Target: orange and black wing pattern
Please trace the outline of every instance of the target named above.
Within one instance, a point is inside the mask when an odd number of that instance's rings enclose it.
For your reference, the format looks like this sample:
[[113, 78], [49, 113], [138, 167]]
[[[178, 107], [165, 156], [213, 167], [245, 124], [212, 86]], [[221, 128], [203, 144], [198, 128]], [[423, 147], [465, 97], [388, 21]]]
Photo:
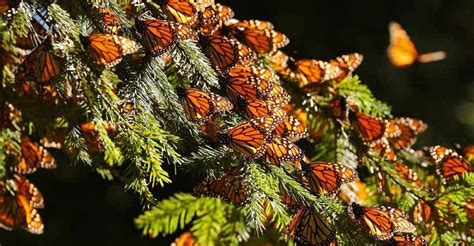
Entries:
[[213, 178], [208, 178], [203, 181], [196, 186], [195, 191], [198, 195], [202, 195], [218, 197], [223, 199], [237, 206], [243, 204], [247, 201], [247, 197], [244, 177], [240, 175], [238, 167], [226, 170], [221, 177], [215, 179]]
[[234, 39], [220, 36], [212, 35], [200, 35], [199, 43], [204, 53], [209, 58], [211, 62], [214, 67], [220, 70], [227, 70], [237, 64], [247, 64], [252, 61], [256, 58], [255, 54], [250, 48]]
[[406, 215], [402, 212], [396, 208], [384, 207], [363, 207], [356, 203], [352, 203], [349, 207], [349, 214], [352, 219], [357, 223], [367, 230], [371, 235], [380, 240], [387, 240], [392, 237], [395, 233], [400, 232], [405, 233], [409, 233], [413, 232], [417, 228], [406, 219]]
[[232, 68], [228, 74], [228, 75], [219, 79], [219, 83], [234, 104], [238, 104], [239, 98], [241, 98], [247, 101], [259, 99], [260, 100], [265, 100], [269, 97], [274, 84], [264, 77], [268, 75], [262, 74], [255, 74], [252, 72], [245, 70], [239, 70]]
[[293, 61], [290, 59], [288, 64], [289, 64], [288, 72], [290, 80], [296, 81], [301, 88], [311, 85], [334, 79], [340, 74], [340, 69], [328, 62], [311, 59], [304, 59]]
[[44, 207], [43, 198], [36, 187], [23, 177], [15, 175], [13, 179], [9, 179], [0, 181], [0, 227], [8, 230], [17, 229], [23, 229], [34, 234], [42, 234], [44, 227], [41, 218], [36, 209]]
[[226, 26], [229, 35], [237, 39], [252, 49], [259, 54], [263, 54], [274, 53], [279, 49], [285, 46], [289, 43], [289, 39], [283, 34], [274, 30], [272, 24], [267, 22], [255, 20], [249, 21], [232, 23]]
[[358, 135], [362, 141], [367, 142], [376, 140], [381, 138], [385, 136], [386, 128], [386, 121], [364, 113], [358, 112], [354, 112], [350, 111], [349, 116], [351, 125], [354, 130]]
[[396, 125], [400, 130], [400, 135], [395, 137], [389, 138], [388, 139], [390, 143], [394, 149], [406, 149], [411, 147], [416, 141], [418, 135], [426, 130], [427, 126], [424, 122], [418, 119], [410, 118], [397, 118], [389, 120], [389, 121]]
[[218, 113], [231, 110], [233, 108], [233, 104], [226, 98], [220, 96], [211, 92], [206, 92], [198, 89], [192, 88], [185, 89], [183, 88], [178, 88], [177, 91], [180, 102], [182, 106], [187, 117], [191, 120], [201, 125], [207, 122], [213, 116]]
[[194, 39], [195, 35], [193, 31], [188, 27], [184, 25], [178, 23], [165, 20], [161, 20], [149, 18], [145, 19], [136, 18], [135, 23], [138, 30], [142, 36], [143, 43], [147, 51], [154, 56], [158, 56], [163, 54], [173, 49], [176, 45], [178, 41], [189, 39]]
[[358, 178], [357, 172], [352, 168], [326, 162], [313, 162], [308, 164], [304, 164], [303, 167], [304, 173], [310, 188], [314, 193], [321, 195], [335, 196], [339, 191], [341, 184], [348, 183], [354, 181]]
[[53, 53], [51, 41], [50, 39], [46, 39], [43, 43], [33, 50], [26, 58], [20, 66], [17, 73], [16, 78], [20, 82], [32, 81], [45, 84], [48, 83], [60, 75], [62, 66], [62, 60]]
[[339, 68], [339, 73], [338, 75], [335, 79], [338, 81], [342, 80], [352, 73], [356, 69], [359, 67], [363, 60], [363, 55], [362, 55], [358, 53], [353, 53], [349, 54], [343, 55], [334, 59], [330, 60], [330, 64], [338, 68]]
[[284, 233], [295, 240], [298, 245], [326, 245], [333, 246], [337, 245], [336, 240], [336, 232], [333, 225], [331, 223], [328, 218], [326, 218], [312, 210], [308, 208], [301, 208], [296, 214], [293, 218], [289, 225], [285, 228]]
[[300, 165], [296, 163], [302, 160], [304, 156], [303, 152], [297, 145], [285, 138], [280, 137], [276, 136], [268, 142], [267, 148], [263, 157], [264, 161], [272, 165], [278, 166], [284, 162], [288, 162], [293, 163], [297, 168]]
[[27, 136], [22, 136], [20, 145], [21, 149], [21, 153], [19, 157], [19, 162], [11, 168], [17, 173], [22, 174], [27, 174], [31, 173], [35, 171], [39, 168], [51, 169], [56, 168], [56, 164], [55, 160], [52, 156], [44, 147], [37, 143]]
[[107, 34], [92, 34], [88, 36], [81, 36], [81, 42], [87, 51], [88, 54], [96, 64], [109, 68], [113, 67], [119, 63], [124, 56], [137, 52], [140, 48], [138, 44], [131, 40], [127, 38], [119, 36]]
[[198, 15], [198, 11], [195, 5], [191, 1], [187, 0], [159, 0], [158, 3], [168, 18], [170, 20], [181, 24], [185, 24], [191, 27], [197, 20]]
[[276, 124], [275, 119], [271, 117], [262, 117], [257, 119], [253, 119], [231, 128], [225, 132], [218, 133], [219, 140], [223, 143], [240, 153], [248, 157], [254, 158], [258, 158], [262, 156], [266, 151], [267, 141], [270, 135]]
[[98, 18], [101, 22], [100, 21], [100, 26], [102, 26], [104, 33], [105, 33], [113, 35], [118, 35], [123, 34], [123, 27], [121, 22], [119, 18], [110, 8], [104, 7], [98, 7], [100, 8], [95, 8], [96, 14]]
[[461, 175], [465, 173], [471, 172], [471, 163], [465, 159], [455, 151], [442, 146], [434, 146], [430, 148], [430, 153], [432, 157], [436, 162], [438, 174], [442, 176], [443, 182], [448, 182], [453, 181], [455, 177]]
[[283, 120], [286, 116], [286, 112], [271, 101], [265, 101], [254, 99], [246, 100], [239, 96], [237, 100], [237, 107], [246, 114], [248, 118], [254, 119], [265, 116], [274, 116], [278, 118]]
[[292, 141], [296, 141], [309, 135], [308, 131], [305, 125], [299, 120], [295, 117], [291, 115], [288, 115], [286, 119], [276, 127], [275, 132], [275, 134], [280, 136], [287, 137]]
[[407, 234], [403, 234], [401, 235], [395, 235], [389, 240], [388, 245], [393, 246], [426, 246], [427, 244], [426, 240], [423, 237], [419, 235]]

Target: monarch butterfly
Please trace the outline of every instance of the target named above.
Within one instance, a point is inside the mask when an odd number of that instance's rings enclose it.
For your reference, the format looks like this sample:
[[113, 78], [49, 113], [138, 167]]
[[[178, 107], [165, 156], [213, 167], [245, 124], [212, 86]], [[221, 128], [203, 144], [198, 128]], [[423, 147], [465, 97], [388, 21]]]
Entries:
[[36, 82], [45, 84], [49, 82], [59, 76], [62, 68], [62, 60], [53, 53], [51, 42], [51, 38], [47, 38], [42, 44], [37, 47], [30, 53], [19, 67], [16, 77], [18, 81], [23, 82], [31, 80]]
[[204, 35], [200, 34], [199, 37], [199, 43], [202, 48], [204, 53], [210, 60], [213, 65], [218, 69], [223, 70], [227, 70], [237, 64], [247, 64], [256, 58], [256, 56], [254, 52], [246, 46], [234, 39], [230, 38], [212, 35]]
[[44, 147], [39, 144], [34, 142], [30, 137], [26, 136], [22, 136], [20, 145], [21, 151], [19, 154], [19, 162], [12, 167], [13, 171], [20, 174], [28, 174], [34, 172], [38, 168], [52, 169], [57, 167], [56, 166], [55, 160], [52, 156]]
[[239, 173], [239, 168], [233, 168], [225, 171], [222, 177], [216, 179], [208, 178], [197, 185], [195, 189], [195, 193], [202, 195], [213, 196], [221, 198], [235, 205], [241, 205], [247, 201], [247, 195], [245, 192], [246, 190], [244, 178]]
[[280, 50], [272, 54], [266, 56], [266, 60], [269, 66], [273, 68], [277, 74], [282, 75], [280, 76], [288, 77], [290, 73], [288, 68], [289, 66], [290, 57]]
[[364, 207], [354, 202], [348, 208], [350, 217], [357, 223], [361, 225], [368, 230], [370, 234], [380, 240], [386, 240], [393, 236], [394, 233], [401, 232], [412, 233], [416, 228], [406, 219], [406, 215], [401, 211], [395, 208], [385, 207]]
[[401, 133], [400, 129], [396, 125], [391, 122], [381, 119], [372, 116], [364, 113], [349, 111], [349, 117], [353, 130], [358, 134], [362, 141], [367, 142], [373, 141], [385, 137], [392, 138], [400, 135]]
[[349, 183], [359, 178], [358, 177], [357, 172], [352, 168], [326, 162], [314, 162], [307, 164], [303, 165], [304, 174], [307, 179], [310, 189], [317, 194], [324, 195], [333, 196], [337, 194], [339, 190], [341, 185], [345, 183]]
[[426, 241], [422, 236], [410, 234], [406, 234], [402, 235], [395, 235], [389, 240], [388, 245], [395, 246], [423, 246], [428, 245]]
[[[275, 52], [279, 49], [285, 46], [290, 42], [287, 36], [277, 31], [273, 30], [273, 25], [269, 25], [263, 24], [264, 22], [257, 21], [249, 22], [248, 21], [244, 23], [239, 25], [239, 22], [235, 23], [228, 24], [225, 29], [228, 35], [235, 38], [244, 44], [253, 49], [256, 53], [261, 54], [266, 54]], [[265, 28], [263, 26], [271, 27], [271, 29]]]
[[419, 202], [414, 206], [412, 215], [414, 223], [420, 223], [425, 222], [422, 224], [424, 224], [426, 228], [430, 228], [434, 223], [433, 212], [432, 214], [433, 209], [430, 205], [423, 200], [419, 200]]
[[216, 5], [210, 5], [206, 7], [203, 10], [198, 12], [198, 16], [196, 21], [193, 25], [192, 27], [193, 29], [201, 32], [207, 34], [211, 34], [211, 33], [214, 28], [218, 23], [220, 20], [220, 18], [217, 7]]
[[104, 7], [97, 7], [99, 8], [94, 8], [94, 11], [97, 16], [97, 19], [100, 20], [99, 25], [99, 27], [101, 27], [103, 32], [109, 34], [114, 35], [118, 35], [123, 34], [123, 27], [121, 22], [119, 18], [110, 8]]
[[272, 83], [271, 88], [267, 95], [262, 95], [261, 99], [273, 101], [274, 103], [280, 107], [283, 107], [289, 103], [291, 99], [291, 97], [289, 94], [281, 84], [277, 83]]
[[288, 75], [282, 75], [287, 77], [291, 80], [297, 82], [300, 88], [330, 80], [335, 79], [340, 73], [340, 69], [336, 66], [324, 61], [317, 60], [311, 59], [303, 59], [295, 61], [291, 58], [287, 61], [288, 67], [285, 73]]
[[363, 55], [362, 55], [358, 53], [353, 53], [349, 54], [343, 55], [334, 59], [330, 60], [330, 64], [339, 68], [339, 72], [338, 77], [334, 79], [338, 81], [342, 80], [352, 73], [362, 62], [363, 60]]
[[[255, 65], [249, 65], [251, 66], [243, 65], [236, 65], [229, 69], [227, 73], [229, 77], [249, 78], [248, 79], [249, 81], [259, 83], [260, 80], [273, 81], [277, 80], [278, 79], [275, 73], [271, 70], [261, 66]], [[263, 89], [268, 91], [272, 88], [268, 85]]]
[[[86, 141], [88, 151], [92, 153], [98, 153], [103, 151], [104, 149], [103, 141], [100, 136], [96, 125], [94, 122], [85, 122], [80, 125], [80, 128], [82, 135]], [[103, 128], [107, 133], [110, 136], [114, 135], [116, 131], [116, 127], [112, 124], [107, 122], [103, 122], [99, 127]]]
[[174, 22], [163, 20], [151, 19], [153, 18], [142, 19], [136, 18], [135, 23], [138, 30], [141, 33], [146, 50], [153, 55], [158, 56], [173, 49], [178, 41], [189, 39], [194, 39], [195, 35], [193, 31], [188, 27], [184, 25]]
[[399, 137], [389, 138], [390, 144], [396, 149], [405, 149], [409, 148], [416, 142], [416, 138], [418, 134], [426, 130], [427, 126], [424, 122], [418, 119], [408, 118], [396, 118], [389, 121], [396, 125], [400, 130], [401, 133]]
[[[217, 34], [222, 27], [224, 22], [234, 17], [234, 13], [232, 9], [227, 6], [220, 4], [216, 3], [216, 4], [210, 6], [207, 8], [212, 8], [213, 10], [217, 15], [217, 19], [204, 25], [201, 25], [199, 31], [204, 34], [209, 35], [213, 35]], [[209, 16], [209, 11], [208, 14]]]
[[274, 116], [278, 119], [283, 120], [286, 116], [286, 112], [271, 101], [264, 101], [256, 99], [251, 99], [247, 101], [239, 95], [238, 97], [236, 106], [245, 113], [249, 118], [253, 119], [265, 116]]
[[187, 117], [191, 120], [201, 125], [208, 121], [211, 117], [218, 113], [231, 110], [233, 107], [233, 105], [228, 99], [211, 92], [207, 92], [192, 88], [185, 89], [178, 86], [177, 90], [179, 99]]
[[274, 136], [268, 143], [267, 148], [263, 157], [266, 162], [276, 166], [279, 166], [283, 162], [289, 162], [293, 163], [296, 167], [300, 169], [300, 164], [296, 163], [303, 159], [304, 155], [302, 150], [298, 146], [287, 139], [278, 136]]
[[259, 158], [265, 153], [266, 149], [267, 141], [271, 133], [274, 129], [276, 124], [276, 119], [272, 117], [262, 117], [257, 119], [253, 119], [231, 128], [225, 132], [218, 132], [218, 138], [221, 143], [225, 144], [248, 157], [255, 158]]
[[304, 245], [328, 245], [333, 246], [337, 245], [335, 231], [334, 227], [331, 223], [327, 218], [321, 216], [311, 209], [307, 208], [301, 208], [298, 212], [293, 218], [289, 225], [285, 228], [284, 233], [285, 233], [292, 238], [299, 244]]
[[13, 179], [1, 180], [0, 183], [0, 202], [0, 227], [9, 230], [20, 228], [34, 234], [42, 234], [44, 227], [41, 218], [36, 209], [37, 208], [43, 208], [44, 204], [43, 197], [36, 187], [25, 178], [15, 174]]
[[119, 36], [107, 34], [92, 34], [88, 36], [81, 36], [80, 39], [82, 44], [85, 48], [88, 54], [93, 60], [96, 64], [110, 68], [115, 66], [122, 60], [123, 56], [137, 52], [140, 48], [137, 43], [127, 38]]
[[399, 173], [402, 178], [413, 183], [414, 184], [418, 187], [421, 187], [422, 184], [420, 179], [418, 175], [415, 171], [404, 164], [402, 163], [395, 163], [394, 166], [395, 167], [394, 169]]
[[171, 242], [171, 246], [199, 246], [197, 240], [191, 232], [187, 231], [183, 233], [172, 243]]
[[394, 22], [390, 22], [389, 24], [390, 44], [387, 49], [387, 54], [390, 61], [394, 66], [399, 67], [403, 67], [408, 66], [412, 64], [416, 61], [423, 63], [426, 63], [441, 60], [446, 57], [446, 53], [443, 51], [439, 51], [420, 55], [417, 50], [414, 44], [406, 32], [398, 23]]
[[392, 161], [393, 162], [397, 160], [397, 156], [395, 152], [392, 148], [387, 138], [383, 137], [381, 138], [370, 142], [366, 142], [365, 145], [369, 147], [374, 152], [388, 160]]
[[225, 89], [227, 94], [233, 103], [237, 104], [239, 96], [245, 100], [252, 100], [257, 99], [264, 100], [268, 98], [272, 89], [273, 89], [274, 84], [267, 80], [261, 72], [262, 71], [250, 71], [237, 68], [233, 67], [229, 72], [227, 76], [221, 76], [219, 79], [220, 86]]
[[191, 1], [187, 0], [158, 0], [157, 3], [159, 4], [163, 11], [169, 19], [169, 20], [190, 26], [192, 26], [196, 20], [198, 15], [197, 14], [198, 11], [195, 5]]
[[432, 157], [435, 161], [437, 165], [437, 170], [438, 174], [442, 176], [443, 182], [446, 183], [452, 181], [454, 177], [460, 175], [464, 173], [471, 172], [471, 164], [461, 156], [451, 149], [437, 145], [439, 146], [434, 146], [429, 149], [430, 153]]
[[285, 137], [289, 137], [292, 141], [296, 141], [302, 138], [306, 138], [309, 134], [305, 125], [299, 120], [293, 116], [292, 115], [288, 115], [285, 121], [279, 124], [276, 128], [274, 133], [281, 136]]
[[280, 197], [282, 202], [290, 212], [294, 212], [295, 210], [299, 210], [303, 205], [301, 202], [295, 199], [288, 194], [281, 186], [280, 188]]

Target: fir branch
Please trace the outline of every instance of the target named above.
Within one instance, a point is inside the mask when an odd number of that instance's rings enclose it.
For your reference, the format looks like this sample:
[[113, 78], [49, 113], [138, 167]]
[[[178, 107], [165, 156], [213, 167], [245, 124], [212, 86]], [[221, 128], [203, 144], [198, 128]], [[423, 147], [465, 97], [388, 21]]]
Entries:
[[64, 147], [66, 151], [72, 159], [73, 163], [77, 163], [81, 162], [86, 164], [91, 165], [92, 161], [90, 154], [87, 151], [86, 141], [82, 136], [79, 127], [72, 127], [69, 131], [65, 138], [64, 143]]
[[347, 98], [356, 105], [358, 106], [360, 111], [369, 114], [376, 116], [390, 116], [390, 106], [376, 99], [372, 93], [369, 88], [360, 81], [358, 76], [354, 76], [352, 77], [348, 77], [342, 81], [337, 85], [337, 90], [338, 94]]
[[152, 237], [174, 233], [177, 229], [182, 229], [188, 224], [193, 223], [191, 230], [194, 235], [202, 245], [237, 245], [237, 243], [248, 238], [248, 233], [245, 228], [242, 215], [235, 207], [216, 198], [206, 197], [197, 198], [187, 193], [176, 193], [173, 197], [163, 200], [151, 209], [147, 211], [135, 219], [135, 224], [143, 233]]
[[195, 42], [188, 40], [184, 40], [186, 41], [179, 42], [176, 49], [173, 52], [173, 61], [175, 66], [180, 66], [177, 69], [178, 73], [186, 78], [191, 81], [194, 87], [204, 88], [204, 89], [208, 90], [212, 87], [219, 87], [218, 82], [217, 75], [214, 69], [212, 68], [208, 59], [202, 52]]

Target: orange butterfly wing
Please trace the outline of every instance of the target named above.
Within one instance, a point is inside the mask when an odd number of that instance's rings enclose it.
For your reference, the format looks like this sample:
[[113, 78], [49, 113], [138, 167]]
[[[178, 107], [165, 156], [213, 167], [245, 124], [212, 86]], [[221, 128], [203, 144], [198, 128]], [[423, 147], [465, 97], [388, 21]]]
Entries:
[[303, 152], [298, 146], [287, 139], [276, 136], [268, 143], [266, 151], [263, 158], [264, 158], [265, 162], [278, 166], [283, 162], [290, 162], [294, 163], [303, 159]]
[[160, 0], [159, 3], [163, 10], [170, 20], [183, 24], [187, 24], [188, 26], [192, 26], [196, 20], [198, 15], [197, 14], [197, 10], [195, 5], [188, 0]]
[[363, 113], [357, 112], [351, 112], [349, 113], [349, 117], [351, 121], [351, 125], [358, 134], [362, 141], [373, 141], [379, 139], [383, 137], [385, 132], [385, 121]]
[[201, 34], [199, 41], [204, 53], [205, 53], [212, 63], [217, 69], [226, 70], [239, 63], [247, 63], [252, 60], [256, 59], [255, 53], [246, 46], [237, 41], [237, 40], [219, 36], [211, 35], [206, 36]]
[[40, 45], [31, 52], [31, 53], [20, 66], [16, 77], [18, 81], [23, 82], [30, 80], [40, 83], [47, 83], [59, 76], [61, 71], [62, 66], [61, 61], [58, 57], [53, 54], [52, 49], [51, 42], [48, 38]]
[[323, 217], [310, 209], [306, 208], [301, 208], [298, 212], [288, 226], [285, 228], [284, 233], [293, 238], [298, 244], [305, 245], [329, 245], [333, 246], [337, 245], [336, 240], [335, 231], [334, 227], [327, 218]]
[[363, 60], [363, 55], [362, 55], [358, 53], [353, 53], [349, 54], [346, 54], [331, 60], [330, 64], [339, 68], [339, 73], [335, 79], [338, 81], [342, 80], [352, 73], [353, 71], [359, 67]]
[[32, 139], [26, 136], [23, 136], [20, 144], [21, 150], [21, 154], [19, 163], [15, 166], [13, 168], [14, 171], [21, 174], [28, 174], [33, 172], [39, 167], [47, 169], [51, 169], [56, 168], [56, 164], [54, 159], [49, 152], [37, 143], [33, 142]]
[[314, 192], [321, 195], [326, 195], [333, 196], [337, 194], [341, 185], [344, 183], [348, 183], [353, 181], [358, 178], [357, 173], [351, 168], [342, 166], [335, 164], [324, 162], [314, 162], [307, 165], [303, 166], [303, 170], [305, 170], [305, 175], [307, 179], [310, 189]]
[[108, 68], [112, 67], [116, 65], [122, 60], [123, 56], [134, 53], [134, 52], [138, 51], [139, 47], [135, 42], [129, 39], [119, 36], [107, 34], [93, 34], [87, 37], [81, 36], [81, 41], [88, 51], [89, 54], [96, 64], [104, 66]]
[[390, 44], [387, 50], [388, 57], [390, 61], [394, 66], [399, 67], [407, 66], [412, 64], [416, 61], [418, 57], [418, 53], [416, 48], [414, 44], [406, 32], [398, 23], [394, 22], [390, 22], [389, 27], [390, 40]]
[[455, 176], [460, 175], [464, 173], [471, 172], [471, 164], [461, 156], [451, 149], [441, 146], [434, 146], [430, 148], [430, 153], [437, 165], [437, 170], [438, 174], [442, 176], [444, 182], [448, 182], [453, 180]]
[[252, 122], [249, 121], [229, 129], [226, 133], [219, 133], [218, 135], [221, 142], [227, 145], [232, 148], [238, 152], [243, 154], [248, 157], [258, 158], [264, 154], [266, 145], [266, 140], [268, 136], [266, 135], [265, 130], [261, 128]]
[[299, 87], [304, 87], [313, 84], [322, 82], [336, 78], [339, 75], [340, 71], [338, 67], [334, 66], [327, 62], [310, 59], [303, 59], [296, 61], [294, 65], [295, 69], [294, 69], [292, 74], [290, 74], [290, 79], [298, 81]]

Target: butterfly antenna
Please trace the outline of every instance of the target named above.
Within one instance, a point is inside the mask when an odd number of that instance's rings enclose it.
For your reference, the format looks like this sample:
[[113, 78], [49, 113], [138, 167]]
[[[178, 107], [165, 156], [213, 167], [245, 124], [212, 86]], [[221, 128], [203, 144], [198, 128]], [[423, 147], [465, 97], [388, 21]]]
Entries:
[[426, 63], [443, 60], [444, 59], [446, 58], [446, 52], [442, 51], [435, 51], [437, 52], [432, 52], [419, 55], [418, 57], [418, 61], [421, 63]]

